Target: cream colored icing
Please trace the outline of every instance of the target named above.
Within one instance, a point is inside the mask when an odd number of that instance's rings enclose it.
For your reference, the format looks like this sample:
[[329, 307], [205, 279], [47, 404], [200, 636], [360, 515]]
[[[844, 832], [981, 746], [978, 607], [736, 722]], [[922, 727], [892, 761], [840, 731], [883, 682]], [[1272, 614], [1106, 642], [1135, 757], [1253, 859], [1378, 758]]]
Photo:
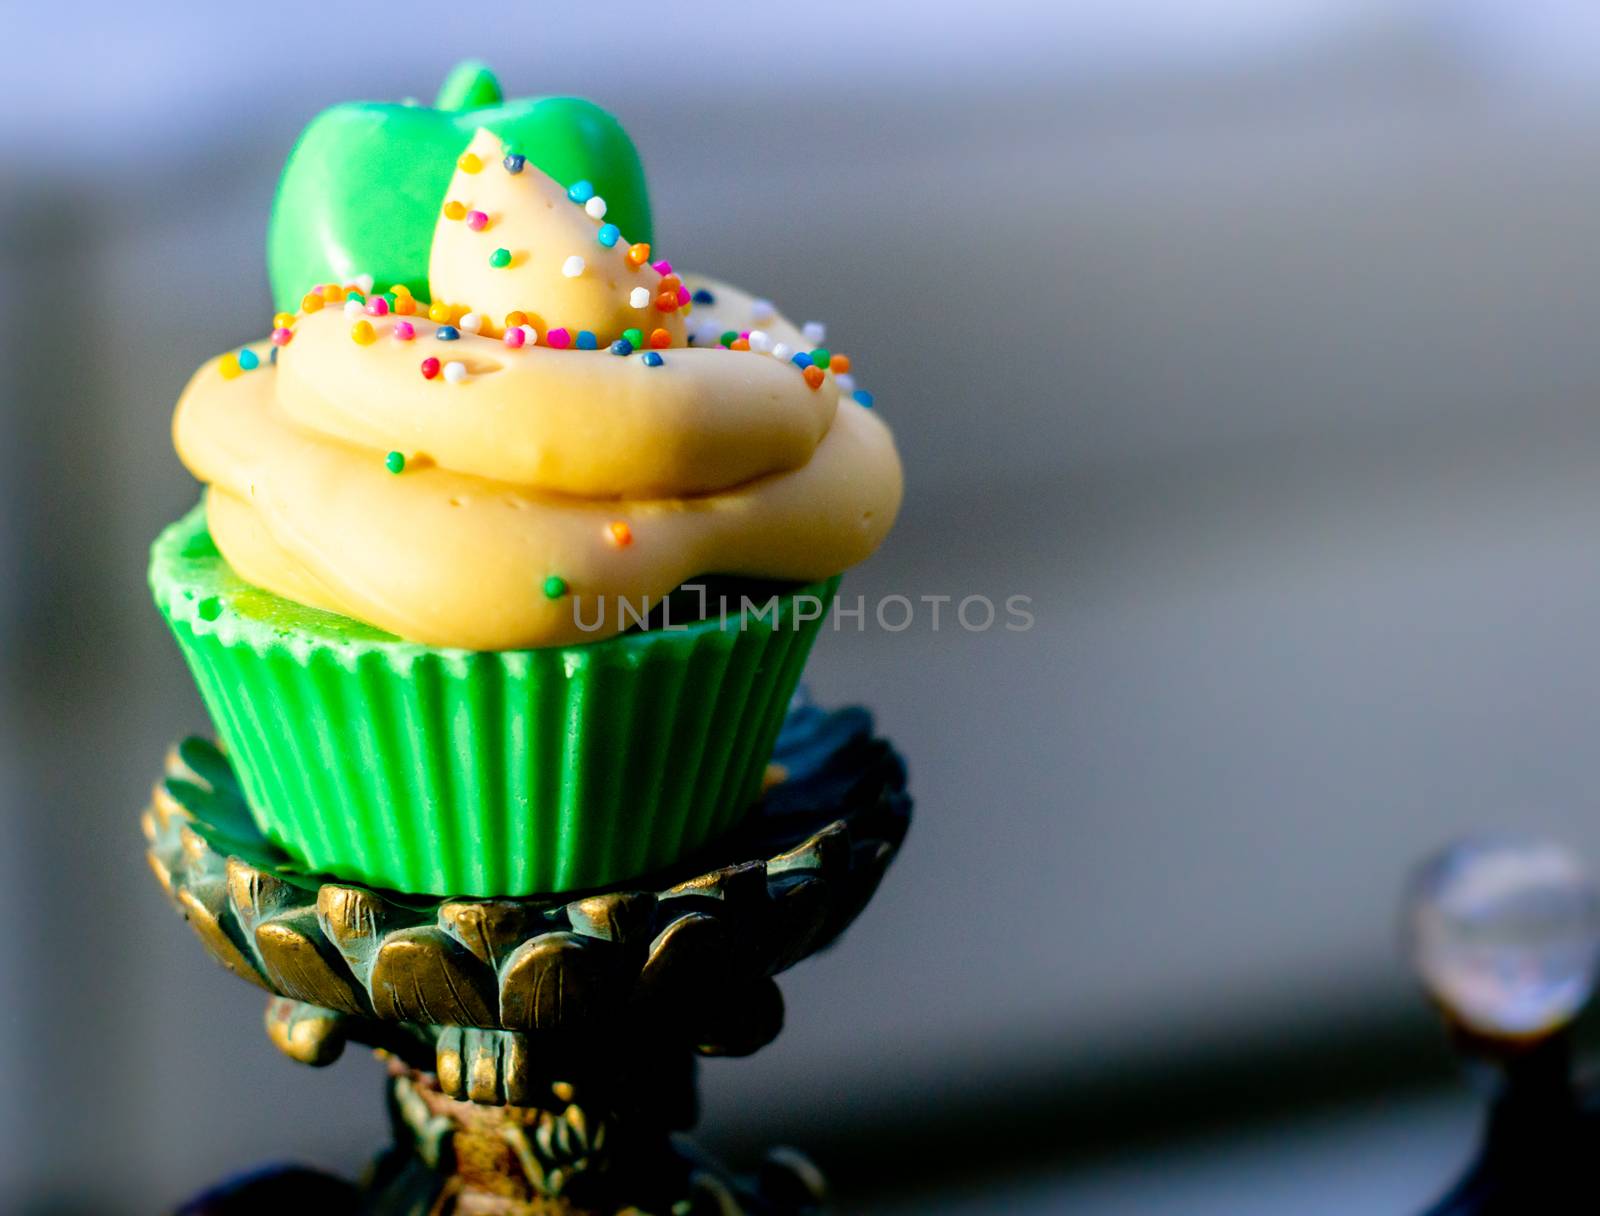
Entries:
[[[760, 353], [684, 346], [682, 313], [633, 308], [629, 292], [662, 281], [656, 270], [627, 264], [625, 239], [609, 250], [594, 238], [600, 223], [530, 165], [515, 176], [502, 170], [496, 137], [480, 130], [470, 147], [484, 165], [476, 174], [458, 170], [447, 197], [489, 214], [482, 232], [443, 217], [436, 232], [429, 283], [437, 299], [469, 302], [491, 319], [522, 310], [543, 339], [547, 324], [594, 331], [600, 350], [513, 349], [485, 334], [440, 341], [437, 324], [419, 315], [370, 317], [371, 344], [352, 341], [352, 320], [336, 304], [298, 317], [276, 361], [239, 375], [223, 356], [200, 367], [180, 399], [174, 418], [174, 440], [185, 465], [208, 485], [208, 523], [219, 549], [243, 578], [287, 598], [363, 620], [411, 641], [491, 651], [598, 640], [632, 624], [619, 599], [641, 612], [683, 582], [705, 573], [802, 580], [831, 576], [871, 555], [892, 525], [901, 497], [901, 470], [891, 435], [875, 414], [840, 394], [831, 372], [814, 388], [793, 365]], [[798, 350], [806, 345], [795, 327], [778, 317], [757, 321], [753, 299], [728, 285], [696, 279], [716, 300], [695, 310], [727, 330], [761, 329]], [[670, 333], [659, 367], [609, 353], [604, 344], [629, 326]], [[418, 367], [429, 356], [466, 365], [465, 380], [424, 379]], [[560, 268], [573, 253], [586, 259], [584, 274], [568, 277]], [[491, 268], [488, 255], [499, 247], [513, 253], [510, 266]], [[407, 458], [398, 476], [384, 465], [391, 450]], [[554, 574], [569, 592], [553, 599], [544, 588]], [[394, 337], [400, 322], [413, 326], [411, 342]]]

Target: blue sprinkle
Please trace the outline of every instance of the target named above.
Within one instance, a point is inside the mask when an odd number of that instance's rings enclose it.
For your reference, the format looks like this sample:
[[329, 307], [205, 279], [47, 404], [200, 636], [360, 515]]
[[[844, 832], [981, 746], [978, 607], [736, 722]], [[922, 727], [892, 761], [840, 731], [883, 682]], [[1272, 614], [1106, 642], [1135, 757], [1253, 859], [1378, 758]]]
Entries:
[[615, 246], [620, 237], [620, 230], [615, 224], [605, 223], [597, 230], [597, 238], [600, 244], [607, 247]]
[[520, 173], [524, 168], [526, 159], [523, 155], [512, 154], [505, 157], [503, 163], [507, 172], [514, 175]]
[[620, 356], [627, 356], [632, 354], [634, 349], [631, 343], [626, 339], [618, 339], [610, 345], [609, 349], [612, 354]]
[[874, 407], [874, 398], [873, 394], [863, 389], [858, 389], [853, 394], [855, 401], [865, 408], [870, 409]]
[[275, 344], [269, 352], [269, 362], [275, 365], [278, 360], [278, 348]]
[[597, 349], [598, 344], [596, 336], [592, 331], [583, 330], [577, 335], [576, 344], [576, 348], [584, 350], [593, 350]]
[[703, 288], [695, 291], [692, 296], [692, 302], [696, 304], [712, 304], [715, 302], [713, 294], [709, 291]]
[[435, 336], [438, 340], [449, 341], [457, 340], [460, 336], [457, 328], [450, 325], [442, 325], [437, 330]]
[[581, 205], [587, 203], [595, 194], [595, 189], [592, 183], [585, 179], [571, 185], [567, 192], [568, 198], [573, 202]]
[[808, 367], [812, 365], [812, 360], [810, 355], [805, 352], [798, 352], [792, 357], [791, 362], [796, 366], [802, 368]]
[[658, 367], [663, 365], [664, 361], [663, 357], [656, 351], [647, 351], [642, 357], [643, 364], [648, 367]]
[[243, 349], [238, 353], [237, 360], [240, 367], [246, 371], [255, 370], [260, 364], [259, 358], [253, 350]]

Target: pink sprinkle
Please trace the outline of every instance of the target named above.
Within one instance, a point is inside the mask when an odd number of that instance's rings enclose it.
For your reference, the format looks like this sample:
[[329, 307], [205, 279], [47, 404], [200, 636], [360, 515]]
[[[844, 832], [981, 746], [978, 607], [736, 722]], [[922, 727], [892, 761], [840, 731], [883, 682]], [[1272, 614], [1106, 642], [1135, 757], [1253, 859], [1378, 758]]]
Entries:
[[556, 328], [548, 331], [546, 336], [547, 344], [551, 347], [557, 349], [567, 349], [571, 342], [571, 334], [564, 328]]
[[365, 311], [370, 315], [380, 317], [387, 315], [389, 310], [387, 301], [382, 296], [375, 296], [367, 302]]
[[652, 263], [652, 267], [660, 274], [664, 276], [671, 273], [672, 268], [670, 262], [662, 260]]
[[293, 331], [286, 327], [281, 327], [272, 331], [271, 338], [272, 343], [278, 346], [284, 346], [288, 344], [293, 336]]
[[740, 331], [740, 338], [744, 340], [748, 340], [750, 336], [750, 331]]
[[525, 335], [520, 326], [512, 326], [505, 331], [503, 338], [504, 345], [513, 349], [523, 347], [525, 340]]
[[691, 298], [690, 293], [686, 287], [680, 286], [677, 293], [678, 302], [680, 306], [689, 303]]
[[474, 231], [482, 231], [488, 226], [489, 218], [485, 212], [474, 210], [467, 213], [465, 220], [468, 227]]
[[409, 341], [413, 339], [414, 335], [414, 327], [410, 322], [404, 321], [395, 322], [393, 329], [393, 334], [396, 339], [402, 341]]

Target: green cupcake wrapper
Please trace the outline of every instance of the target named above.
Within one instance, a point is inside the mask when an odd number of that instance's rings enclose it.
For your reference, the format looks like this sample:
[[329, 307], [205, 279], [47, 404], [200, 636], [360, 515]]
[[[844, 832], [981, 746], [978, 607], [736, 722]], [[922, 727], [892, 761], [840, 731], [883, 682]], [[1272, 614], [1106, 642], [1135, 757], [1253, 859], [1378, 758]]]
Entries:
[[[736, 615], [566, 647], [497, 652], [440, 649], [404, 642], [344, 618], [295, 605], [242, 582], [216, 551], [199, 507], [162, 533], [152, 550], [151, 589], [185, 656], [261, 830], [312, 871], [414, 894], [508, 896], [575, 891], [622, 881], [670, 865], [736, 825], [758, 796], [779, 728], [839, 579], [795, 589], [779, 597], [776, 613]], [[797, 609], [808, 595], [824, 606], [815, 618]]]

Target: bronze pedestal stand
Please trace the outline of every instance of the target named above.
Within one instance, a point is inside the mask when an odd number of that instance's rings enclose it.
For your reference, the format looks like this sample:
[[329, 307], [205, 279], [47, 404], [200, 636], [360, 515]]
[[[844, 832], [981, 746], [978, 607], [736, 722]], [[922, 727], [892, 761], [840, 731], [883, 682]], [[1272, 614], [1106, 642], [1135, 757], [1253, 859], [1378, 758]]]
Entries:
[[753, 1177], [734, 1177], [679, 1137], [696, 1117], [695, 1056], [749, 1055], [781, 1030], [784, 1003], [772, 977], [832, 942], [864, 908], [905, 835], [911, 813], [903, 763], [859, 708], [828, 713], [803, 705], [792, 711], [775, 754], [774, 782], [740, 831], [680, 868], [618, 889], [549, 898], [443, 900], [385, 892], [301, 872], [256, 831], [226, 759], [211, 744], [191, 739], [173, 751], [144, 822], [152, 869], [214, 958], [269, 993], [265, 1025], [272, 1042], [297, 1062], [325, 1066], [350, 1042], [371, 1046], [386, 1060], [394, 1142], [357, 1184], [298, 1169], [241, 1178], [198, 1197], [182, 1210], [195, 1216], [281, 1210], [451, 1216], [630, 1213], [664, 1216], [813, 1213], [824, 1203], [821, 1176], [799, 1153], [776, 1150]]

